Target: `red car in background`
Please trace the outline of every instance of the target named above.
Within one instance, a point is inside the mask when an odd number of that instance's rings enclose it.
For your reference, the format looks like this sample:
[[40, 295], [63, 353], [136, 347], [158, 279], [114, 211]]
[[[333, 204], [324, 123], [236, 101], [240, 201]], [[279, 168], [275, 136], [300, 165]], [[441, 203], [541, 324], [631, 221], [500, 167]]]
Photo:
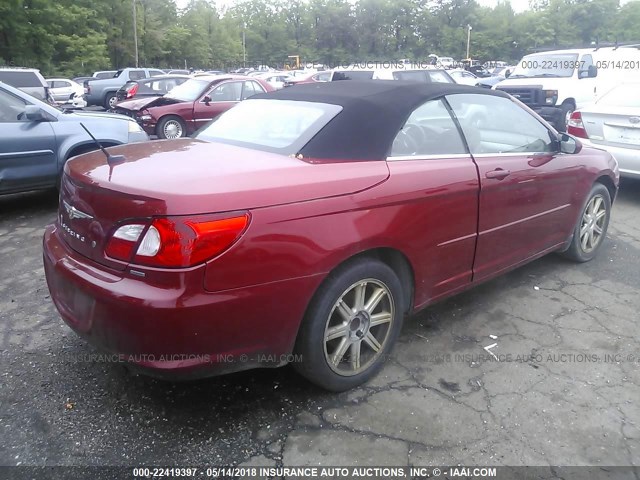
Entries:
[[119, 102], [113, 109], [114, 112], [135, 118], [147, 133], [162, 139], [174, 139], [190, 135], [239, 102], [257, 94], [273, 91], [273, 87], [261, 79], [241, 76], [221, 75], [192, 77], [163, 96]]

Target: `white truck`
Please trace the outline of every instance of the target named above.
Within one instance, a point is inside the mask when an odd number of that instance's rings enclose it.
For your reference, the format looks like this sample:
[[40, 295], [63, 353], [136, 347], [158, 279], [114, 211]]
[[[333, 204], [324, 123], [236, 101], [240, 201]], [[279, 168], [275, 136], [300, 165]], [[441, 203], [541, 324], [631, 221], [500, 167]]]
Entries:
[[525, 56], [517, 65], [508, 78], [492, 87], [510, 94], [524, 103], [539, 114], [559, 131], [565, 131], [567, 122], [573, 111], [591, 103], [618, 83], [632, 79], [640, 79], [640, 45], [598, 48], [558, 50], [536, 53]]

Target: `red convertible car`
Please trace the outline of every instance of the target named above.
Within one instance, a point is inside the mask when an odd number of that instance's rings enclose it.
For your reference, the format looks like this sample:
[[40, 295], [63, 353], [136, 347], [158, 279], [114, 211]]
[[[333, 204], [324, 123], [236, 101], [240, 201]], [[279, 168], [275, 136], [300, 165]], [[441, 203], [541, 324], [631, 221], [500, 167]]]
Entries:
[[307, 84], [273, 93], [257, 95], [225, 113], [193, 138], [109, 148], [113, 162], [98, 151], [68, 161], [62, 178], [58, 219], [44, 234], [44, 263], [50, 294], [66, 324], [96, 346], [121, 357], [145, 372], [166, 377], [191, 378], [257, 367], [276, 367], [291, 361], [304, 376], [328, 390], [341, 391], [363, 383], [378, 371], [400, 331], [404, 316], [555, 250], [578, 262], [591, 260], [603, 245], [619, 179], [616, 161], [605, 151], [584, 147], [570, 135], [561, 135], [530, 110], [505, 93], [458, 85], [375, 81]]
[[126, 100], [115, 105], [112, 111], [135, 118], [149, 135], [156, 135], [162, 139], [174, 139], [190, 135], [239, 102], [257, 94], [273, 91], [273, 87], [261, 79], [229, 75], [211, 75], [192, 78], [174, 88], [167, 95], [148, 98]]

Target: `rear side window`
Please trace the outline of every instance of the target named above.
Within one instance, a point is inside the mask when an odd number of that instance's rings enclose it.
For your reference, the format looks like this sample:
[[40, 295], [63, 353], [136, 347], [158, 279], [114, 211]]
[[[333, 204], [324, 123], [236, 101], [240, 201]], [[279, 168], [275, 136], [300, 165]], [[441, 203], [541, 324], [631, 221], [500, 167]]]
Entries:
[[35, 73], [31, 72], [4, 72], [0, 69], [0, 81], [1, 81], [17, 88], [32, 87], [44, 87], [41, 81]]
[[440, 156], [465, 154], [467, 152], [459, 132], [450, 114], [442, 100], [431, 100], [418, 107], [410, 116], [394, 140], [390, 154], [391, 157], [420, 157], [436, 155]]
[[336, 71], [333, 76], [332, 81], [343, 80], [371, 80], [373, 77], [374, 71]]
[[129, 73], [129, 78], [132, 80], [137, 80], [146, 78], [145, 72], [142, 70], [131, 70]]
[[245, 81], [242, 96], [242, 100], [249, 98], [254, 95], [260, 93], [264, 93], [264, 89], [257, 82], [251, 81]]
[[446, 73], [442, 71], [428, 71], [428, 74], [432, 83], [455, 83], [451, 77]]

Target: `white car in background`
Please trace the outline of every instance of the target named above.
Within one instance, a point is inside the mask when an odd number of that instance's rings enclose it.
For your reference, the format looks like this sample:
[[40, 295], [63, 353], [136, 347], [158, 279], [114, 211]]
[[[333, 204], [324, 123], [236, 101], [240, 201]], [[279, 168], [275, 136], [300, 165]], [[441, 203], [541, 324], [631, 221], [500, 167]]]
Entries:
[[273, 88], [278, 89], [283, 89], [286, 83], [295, 80], [295, 77], [292, 76], [285, 72], [273, 72], [255, 76], [265, 81], [270, 84]]
[[450, 69], [454, 68], [455, 64], [455, 60], [451, 57], [438, 57], [438, 62], [442, 68], [449, 69]]
[[636, 178], [640, 179], [640, 82], [618, 85], [602, 96], [593, 104], [575, 111], [571, 114], [567, 126], [567, 132], [579, 138], [583, 144], [600, 148], [606, 150], [614, 156], [618, 162], [621, 176]]
[[373, 75], [373, 79], [382, 80], [389, 80], [412, 81], [423, 83], [456, 83], [454, 79], [450, 76], [448, 72], [443, 69], [431, 69], [384, 69], [376, 70]]
[[454, 79], [456, 83], [466, 85], [475, 86], [478, 81], [478, 77], [472, 73], [466, 70], [462, 69], [456, 69], [452, 70], [448, 70], [447, 73]]
[[69, 79], [61, 78], [46, 79], [51, 95], [56, 104], [60, 105], [71, 106], [75, 108], [83, 108], [87, 106], [87, 103], [84, 97], [84, 87], [81, 85]]

